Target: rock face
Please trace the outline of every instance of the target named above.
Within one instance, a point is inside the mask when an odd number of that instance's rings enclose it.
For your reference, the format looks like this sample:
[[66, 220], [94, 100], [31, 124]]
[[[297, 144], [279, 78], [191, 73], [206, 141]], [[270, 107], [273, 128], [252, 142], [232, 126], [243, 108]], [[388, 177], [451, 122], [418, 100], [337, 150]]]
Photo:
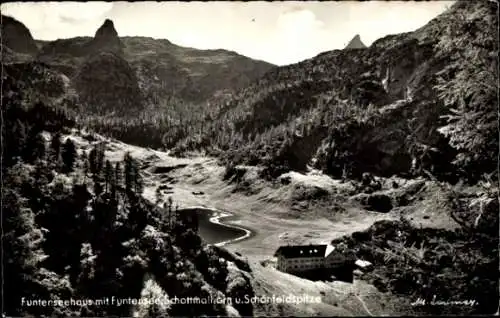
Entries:
[[35, 54], [38, 50], [35, 42], [28, 28], [22, 23], [11, 17], [2, 15], [1, 18], [1, 22], [2, 44], [9, 48], [10, 50], [21, 53], [30, 54]]
[[359, 35], [355, 35], [345, 48], [346, 49], [363, 49], [368, 47], [362, 42], [360, 37]]
[[108, 19], [106, 19], [102, 26], [96, 31], [94, 38], [90, 41], [89, 45], [89, 49], [91, 52], [104, 51], [109, 51], [117, 53], [123, 53], [123, 45], [120, 40], [117, 32], [112, 21]]
[[[66, 76], [72, 76], [75, 71], [74, 68], [81, 64], [82, 58], [86, 58], [88, 55], [97, 54], [101, 52], [112, 52], [116, 54], [123, 55], [123, 45], [120, 39], [112, 21], [107, 18], [104, 23], [97, 30], [94, 37], [78, 37], [67, 39], [60, 39], [47, 43], [41, 49], [38, 58], [42, 61], [49, 64], [56, 64], [63, 72]], [[61, 67], [64, 64], [70, 67]]]

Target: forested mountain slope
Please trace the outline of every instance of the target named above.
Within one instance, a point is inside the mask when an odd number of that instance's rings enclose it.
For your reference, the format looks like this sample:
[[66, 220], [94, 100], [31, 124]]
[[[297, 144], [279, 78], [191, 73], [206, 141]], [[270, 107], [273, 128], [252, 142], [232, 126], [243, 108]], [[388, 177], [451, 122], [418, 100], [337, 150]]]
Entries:
[[364, 171], [386, 176], [394, 174], [409, 175], [431, 174], [452, 180], [462, 177], [473, 178], [495, 170], [498, 147], [497, 120], [497, 93], [498, 63], [497, 4], [490, 1], [458, 1], [445, 12], [414, 32], [387, 36], [374, 42], [369, 48], [330, 51], [299, 63], [274, 69], [230, 98], [218, 101], [219, 111], [191, 130], [190, 136], [177, 144], [178, 154], [188, 150], [205, 149], [222, 157], [228, 163], [265, 164], [271, 177], [290, 169], [301, 171], [311, 164], [334, 176], [360, 176]]
[[[388, 36], [365, 48], [332, 51], [293, 65], [260, 71], [256, 64], [227, 51], [202, 51], [180, 48], [166, 41], [141, 38], [119, 38], [111, 22], [105, 22], [93, 38], [76, 38], [51, 42], [33, 41], [26, 29], [15, 23], [17, 44], [1, 47], [9, 61], [2, 66], [2, 248], [4, 313], [9, 316], [132, 316], [136, 308], [127, 305], [27, 306], [22, 299], [97, 299], [108, 296], [140, 299], [146, 281], [154, 280], [166, 297], [237, 297], [313, 292], [324, 298], [314, 311], [299, 311], [312, 315], [328, 301], [333, 313], [390, 313], [389, 303], [375, 299], [377, 311], [362, 301], [375, 296], [357, 294], [354, 284], [343, 285], [347, 294], [337, 294], [334, 283], [312, 283], [265, 266], [278, 244], [308, 243], [321, 237], [346, 246], [359, 258], [371, 262], [374, 268], [354, 281], [372, 284], [388, 298], [432, 300], [436, 294], [447, 302], [474, 301], [477, 306], [415, 306], [416, 314], [492, 314], [498, 309], [498, 44], [498, 5], [490, 1], [458, 1], [446, 12], [414, 32]], [[220, 157], [227, 169], [206, 156], [161, 176], [152, 185], [173, 187], [175, 195], [195, 203], [224, 208], [240, 214], [239, 225], [256, 229], [254, 237], [235, 247], [235, 251], [254, 254], [254, 263], [236, 268], [233, 255], [207, 244], [182, 221], [170, 222], [171, 205], [153, 204], [140, 196], [154, 193], [143, 174], [161, 166], [148, 166], [129, 155], [106, 157], [115, 145], [102, 136], [78, 129], [85, 126], [136, 144], [171, 148], [174, 155], [203, 151]], [[198, 306], [177, 304], [170, 307], [152, 306], [141, 316], [220, 316], [257, 314], [251, 305], [202, 304]], [[282, 315], [295, 314], [296, 304], [259, 304], [257, 313]], [[212, 75], [244, 87], [232, 95], [215, 84]], [[253, 75], [234, 80], [239, 66]], [[192, 102], [198, 97], [207, 103]]]
[[[173, 208], [172, 204], [161, 207], [147, 201], [141, 196], [144, 183], [138, 162], [128, 153], [121, 159], [112, 162], [106, 158], [106, 139], [72, 129], [76, 124], [60, 106], [63, 85], [57, 76], [51, 83], [52, 74], [40, 63], [5, 66], [7, 72], [2, 73], [2, 254], [2, 285], [3, 291], [2, 314], [9, 316], [131, 316], [137, 308], [132, 302], [119, 305], [111, 299], [140, 299], [145, 281], [153, 276], [162, 292], [162, 303], [143, 308], [142, 316], [174, 315], [179, 316], [226, 315], [230, 314], [252, 315], [253, 307], [248, 304], [231, 305], [215, 303], [197, 305], [176, 303], [167, 306], [168, 299], [189, 297], [218, 298], [254, 296], [247, 267], [243, 271], [230, 265], [229, 254], [203, 242], [196, 232], [180, 218], [168, 219], [166, 211]], [[41, 91], [48, 95], [37, 95]]]
[[5, 40], [2, 44], [3, 60], [6, 64], [35, 63], [58, 74], [65, 84], [65, 106], [79, 116], [78, 122], [86, 124], [99, 131], [126, 141], [144, 146], [161, 147], [163, 135], [173, 127], [184, 127], [188, 124], [186, 119], [196, 113], [203, 119], [203, 112], [209, 112], [206, 101], [212, 97], [227, 96], [231, 91], [244, 87], [275, 66], [271, 64], [251, 59], [230, 51], [222, 50], [201, 50], [178, 46], [166, 40], [141, 37], [120, 37], [111, 20], [105, 20], [103, 24], [96, 32], [94, 37], [79, 37], [49, 41], [37, 41], [33, 39], [28, 29], [20, 22], [10, 17], [2, 16], [2, 33]]
[[103, 24], [96, 32], [94, 37], [79, 37], [49, 41], [38, 41], [39, 50], [29, 30], [20, 22], [10, 17], [2, 15], [2, 32], [4, 36], [3, 46], [14, 52], [13, 60], [22, 60], [20, 53], [30, 54], [32, 58], [45, 62], [57, 69], [70, 78], [76, 74], [87, 57], [105, 51], [110, 51], [122, 56], [135, 72], [141, 83], [140, 87], [145, 90], [144, 94], [152, 99], [175, 96], [187, 102], [199, 103], [215, 95], [246, 86], [253, 80], [259, 77], [274, 66], [262, 61], [257, 61], [230, 51], [220, 49], [216, 50], [202, 50], [178, 46], [165, 39], [156, 39], [145, 37], [120, 37], [111, 20], [106, 19]]

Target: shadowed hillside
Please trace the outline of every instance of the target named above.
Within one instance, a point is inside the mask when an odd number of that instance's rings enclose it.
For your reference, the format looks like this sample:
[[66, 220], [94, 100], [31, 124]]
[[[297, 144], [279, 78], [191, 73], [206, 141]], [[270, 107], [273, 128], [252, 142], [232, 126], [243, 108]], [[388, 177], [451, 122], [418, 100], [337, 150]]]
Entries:
[[[218, 155], [227, 163], [260, 164], [266, 166], [271, 177], [291, 169], [304, 172], [310, 164], [336, 177], [349, 176], [359, 177], [364, 171], [384, 176], [399, 174], [404, 176], [433, 174], [451, 181], [463, 177], [473, 179], [495, 170], [498, 141], [496, 130], [495, 79], [498, 75], [496, 15], [496, 5], [486, 1], [459, 1], [447, 11], [414, 32], [387, 36], [376, 41], [367, 49], [330, 51], [296, 64], [272, 69], [261, 78], [231, 97], [219, 101], [219, 111], [211, 116], [200, 126], [191, 130], [195, 132], [175, 146], [178, 153], [201, 148]], [[472, 118], [479, 120], [484, 128], [472, 127]]]
[[111, 20], [106, 20], [96, 32], [94, 37], [79, 37], [49, 41], [34, 41], [27, 28], [21, 23], [9, 17], [5, 17], [6, 23], [2, 30], [6, 39], [3, 48], [4, 61], [11, 63], [39, 62], [53, 72], [58, 72], [65, 82], [65, 105], [74, 112], [79, 122], [94, 129], [133, 144], [158, 148], [163, 146], [165, 133], [171, 131], [168, 138], [181, 139], [188, 133], [187, 129], [202, 120], [209, 113], [213, 113], [212, 106], [206, 104], [208, 100], [230, 95], [232, 91], [244, 87], [274, 67], [272, 64], [251, 59], [230, 51], [222, 50], [201, 50], [178, 46], [168, 41], [143, 37], [120, 37]]
[[203, 102], [215, 94], [219, 94], [243, 87], [269, 70], [274, 65], [261, 61], [256, 61], [233, 52], [224, 50], [201, 50], [178, 46], [166, 40], [160, 40], [143, 37], [120, 37], [111, 20], [107, 19], [96, 32], [94, 37], [79, 37], [38, 42], [40, 49], [28, 30], [23, 24], [12, 18], [2, 16], [4, 20], [2, 31], [5, 39], [3, 44], [11, 51], [19, 52], [11, 57], [14, 61], [24, 61], [27, 57], [18, 53], [27, 54], [54, 67], [70, 78], [77, 74], [88, 57], [103, 51], [110, 51], [123, 57], [131, 66], [137, 77], [143, 94], [148, 97], [148, 102], [152, 104], [158, 104], [169, 98], [175, 97], [186, 102], [195, 103]]
[[132, 116], [142, 110], [144, 106], [144, 98], [138, 84], [138, 79], [135, 73], [128, 63], [119, 54], [109, 51], [104, 51], [88, 57], [82, 65], [73, 79], [72, 83], [78, 93], [78, 102], [83, 106], [79, 109], [83, 114], [87, 113], [102, 114], [112, 113], [116, 116], [125, 115]]
[[[72, 128], [77, 124], [57, 104], [62, 83], [56, 81], [49, 87], [47, 67], [33, 63], [5, 66], [6, 72], [2, 72], [2, 256], [2, 288], [7, 292], [3, 296], [2, 314], [6, 316], [131, 316], [138, 310], [142, 316], [200, 316], [253, 315], [252, 304], [238, 304], [212, 303], [202, 304], [168, 303], [168, 299], [188, 297], [234, 299], [254, 296], [247, 265], [243, 260], [234, 267], [232, 254], [207, 245], [190, 226], [179, 217], [171, 218], [173, 205], [158, 206], [141, 197], [145, 185], [138, 161], [127, 152], [122, 158], [111, 160], [105, 154], [109, 149], [102, 139]], [[155, 284], [161, 302], [148, 305], [147, 293], [151, 284]], [[42, 99], [31, 94], [38, 91], [53, 92]], [[139, 300], [146, 301], [146, 305], [136, 305]]]
[[32, 36], [29, 30], [22, 23], [11, 17], [7, 16], [1, 15], [1, 23], [2, 45], [4, 48], [7, 47], [11, 50], [17, 52], [27, 54], [33, 54], [37, 52], [37, 47], [35, 41]]
[[[494, 314], [498, 309], [498, 26], [498, 5], [492, 1], [457, 1], [452, 7], [416, 31], [386, 36], [365, 47], [357, 35], [345, 49], [326, 52], [297, 64], [277, 67], [224, 50], [199, 50], [180, 47], [166, 40], [138, 37], [120, 37], [111, 20], [106, 20], [93, 36], [37, 42], [21, 24], [9, 19], [9, 46], [3, 42], [2, 89], [2, 248], [4, 316], [127, 316], [150, 317], [183, 316], [323, 316], [453, 315]], [[337, 276], [315, 281], [282, 271], [273, 255], [283, 245], [328, 244], [357, 258], [350, 282], [340, 282]], [[319, 300], [312, 303], [284, 302], [168, 304], [174, 298], [246, 299], [252, 296], [311, 296]], [[120, 299], [164, 299], [160, 304], [124, 304], [103, 303], [50, 306], [28, 305], [35, 300], [102, 299], [113, 296]], [[182, 211], [211, 212], [198, 221], [181, 216]], [[206, 244], [209, 231], [218, 247]]]

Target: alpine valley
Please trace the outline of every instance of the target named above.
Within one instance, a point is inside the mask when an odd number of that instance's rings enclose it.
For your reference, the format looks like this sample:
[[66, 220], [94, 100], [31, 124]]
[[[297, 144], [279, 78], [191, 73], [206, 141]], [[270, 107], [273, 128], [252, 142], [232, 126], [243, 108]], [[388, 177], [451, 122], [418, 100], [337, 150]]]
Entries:
[[[168, 40], [143, 37], [121, 37], [112, 20], [106, 19], [93, 36], [47, 41], [35, 40], [26, 26], [12, 17], [2, 15], [2, 283], [2, 313], [8, 316], [276, 316], [493, 315], [499, 311], [498, 80], [498, 1], [457, 1], [443, 13], [413, 32], [389, 35], [366, 46], [357, 34], [344, 49], [325, 52], [296, 64], [277, 66], [225, 50], [202, 50], [178, 46]], [[313, 279], [279, 271], [273, 254], [280, 246], [310, 244], [344, 246], [347, 254], [363, 264], [354, 270], [351, 282], [330, 277]], [[187, 299], [212, 299], [200, 303], [150, 302], [146, 299]], [[275, 302], [276, 297], [293, 296], [295, 300], [306, 296], [310, 301]], [[63, 301], [54, 306], [39, 306], [36, 300]], [[187, 216], [198, 210], [196, 226]], [[64, 300], [95, 300], [84, 304]]]

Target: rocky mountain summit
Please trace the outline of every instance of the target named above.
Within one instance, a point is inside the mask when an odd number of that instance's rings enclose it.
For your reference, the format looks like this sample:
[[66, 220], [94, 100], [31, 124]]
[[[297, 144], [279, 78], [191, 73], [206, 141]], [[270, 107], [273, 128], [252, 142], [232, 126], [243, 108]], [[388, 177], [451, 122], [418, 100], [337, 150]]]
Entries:
[[[93, 37], [78, 37], [45, 42], [40, 42], [41, 47], [39, 51], [28, 29], [22, 23], [6, 16], [2, 31], [4, 40], [4, 55], [9, 63], [24, 62], [36, 60], [59, 72], [70, 80], [70, 87], [74, 88], [73, 80], [91, 60], [95, 61], [95, 56], [107, 51], [123, 59], [128, 66], [122, 69], [131, 69], [138, 86], [148, 105], [160, 108], [174, 97], [183, 102], [199, 104], [216, 95], [220, 95], [245, 86], [271, 69], [274, 65], [248, 58], [227, 50], [201, 50], [178, 46], [167, 40], [142, 37], [126, 37], [120, 38], [112, 20], [106, 19], [98, 29]], [[107, 110], [106, 101], [99, 105], [94, 105], [91, 109]], [[124, 72], [123, 81], [130, 79], [130, 74]], [[120, 75], [119, 70], [109, 70], [116, 75]], [[110, 113], [117, 109], [113, 106], [109, 108]], [[94, 99], [94, 103], [99, 104], [99, 99]], [[114, 84], [110, 83], [109, 92]], [[115, 80], [120, 80], [115, 76]]]
[[123, 45], [121, 42], [113, 23], [110, 19], [106, 19], [101, 27], [97, 30], [93, 39], [89, 43], [89, 51], [93, 52], [98, 51], [110, 51], [114, 52], [123, 53]]
[[368, 47], [362, 42], [359, 34], [355, 35], [344, 49], [363, 49]]

